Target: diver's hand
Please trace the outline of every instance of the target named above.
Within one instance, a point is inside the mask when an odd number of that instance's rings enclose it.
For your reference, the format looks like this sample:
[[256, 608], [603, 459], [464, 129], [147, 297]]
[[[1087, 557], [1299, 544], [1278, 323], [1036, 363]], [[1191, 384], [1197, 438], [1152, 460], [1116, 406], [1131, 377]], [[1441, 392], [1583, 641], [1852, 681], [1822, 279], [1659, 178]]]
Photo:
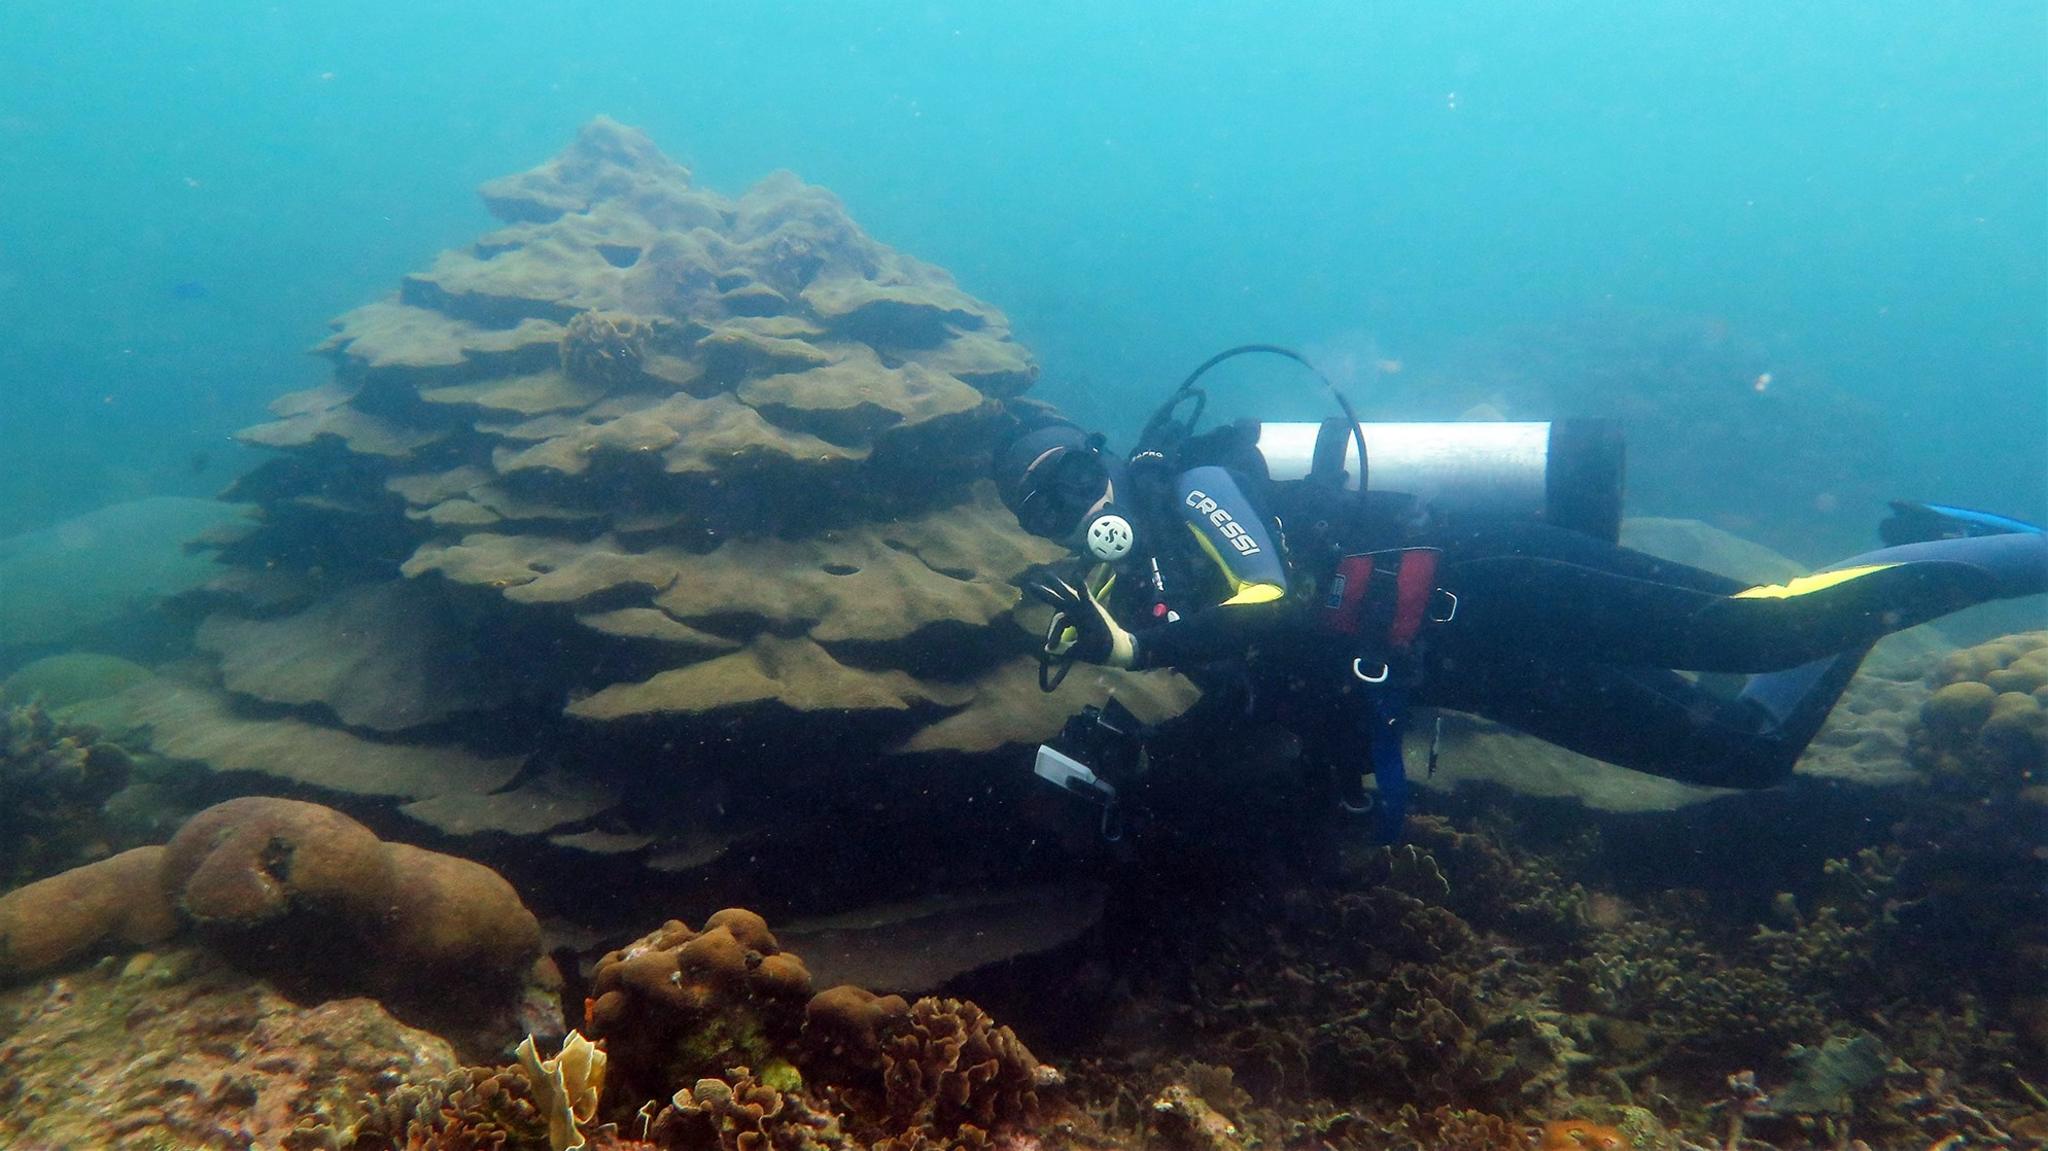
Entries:
[[1026, 571], [1017, 582], [1026, 594], [1054, 609], [1045, 650], [1048, 656], [1078, 659], [1103, 666], [1130, 668], [1135, 663], [1136, 642], [1132, 634], [1117, 624], [1100, 602], [1050, 567], [1040, 566]]

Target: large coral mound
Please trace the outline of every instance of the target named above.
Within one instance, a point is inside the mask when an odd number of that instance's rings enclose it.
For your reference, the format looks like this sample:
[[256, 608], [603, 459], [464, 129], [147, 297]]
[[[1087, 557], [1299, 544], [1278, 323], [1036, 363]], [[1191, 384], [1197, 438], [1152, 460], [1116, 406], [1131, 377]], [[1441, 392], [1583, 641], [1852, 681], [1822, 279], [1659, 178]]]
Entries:
[[[334, 362], [331, 382], [272, 404], [276, 419], [241, 436], [274, 453], [230, 491], [258, 508], [255, 530], [217, 544], [230, 572], [207, 589], [200, 645], [218, 664], [225, 700], [135, 698], [160, 741], [190, 731], [176, 711], [207, 710], [209, 730], [234, 722], [338, 728], [398, 769], [369, 793], [421, 799], [405, 811], [450, 833], [551, 834], [580, 849], [696, 836], [702, 805], [642, 804], [609, 786], [633, 769], [590, 771], [599, 756], [564, 753], [546, 795], [488, 805], [477, 788], [402, 778], [448, 759], [395, 756], [432, 740], [488, 753], [503, 730], [553, 726], [557, 747], [657, 738], [689, 769], [717, 773], [731, 745], [833, 744], [850, 764], [890, 751], [975, 751], [1046, 736], [1089, 695], [1128, 687], [1172, 712], [1189, 694], [1169, 678], [1079, 677], [1054, 709], [1006, 708], [1031, 668], [1011, 577], [1059, 550], [1018, 530], [981, 477], [1002, 401], [1029, 387], [1037, 369], [999, 311], [960, 289], [947, 274], [866, 235], [831, 194], [781, 172], [732, 199], [701, 187], [639, 132], [599, 118], [553, 161], [485, 186], [483, 200], [505, 225], [405, 278], [395, 295], [343, 315], [320, 351]], [[239, 771], [216, 740], [185, 756]]]
[[[598, 634], [662, 641], [700, 658], [768, 634], [820, 640], [899, 641], [937, 624], [985, 625], [1014, 601], [1003, 578], [1039, 553], [968, 489], [995, 400], [1027, 387], [1035, 370], [998, 312], [960, 291], [943, 272], [869, 239], [829, 194], [780, 174], [733, 201], [699, 188], [640, 133], [599, 119], [556, 161], [486, 188], [486, 202], [511, 225], [409, 277], [397, 297], [347, 314], [324, 349], [337, 361], [333, 386], [278, 402], [279, 421], [244, 433], [248, 441], [287, 451], [241, 484], [262, 501], [273, 529], [245, 547], [279, 546], [286, 517], [368, 515], [408, 528], [415, 545], [403, 571], [486, 588], [517, 604], [565, 606]], [[231, 662], [240, 636], [219, 624], [212, 633]], [[686, 696], [668, 692], [646, 708], [687, 709]], [[835, 660], [841, 695], [863, 674]]]

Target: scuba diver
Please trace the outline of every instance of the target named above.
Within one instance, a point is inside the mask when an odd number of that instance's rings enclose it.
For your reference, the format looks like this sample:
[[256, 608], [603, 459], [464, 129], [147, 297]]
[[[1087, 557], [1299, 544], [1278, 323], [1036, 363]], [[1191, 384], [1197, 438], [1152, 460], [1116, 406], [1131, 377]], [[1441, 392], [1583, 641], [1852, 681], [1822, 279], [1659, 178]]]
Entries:
[[[1052, 612], [1040, 653], [1040, 688], [1051, 692], [1075, 660], [1117, 668], [1177, 668], [1203, 691], [1188, 713], [1148, 730], [1117, 704], [1084, 710], [1038, 758], [1037, 774], [1104, 805], [1104, 833], [1114, 835], [1120, 798], [1152, 764], [1199, 759], [1230, 727], [1273, 721], [1293, 732], [1342, 810], [1372, 813], [1381, 840], [1399, 838], [1408, 788], [1400, 741], [1411, 705], [1468, 711], [1619, 766], [1701, 785], [1762, 789], [1785, 780], [1873, 644], [1885, 635], [1979, 603], [2048, 591], [2048, 535], [2021, 521], [1927, 504], [1897, 504], [1880, 532], [1887, 546], [1780, 585], [1756, 586], [1619, 546], [1623, 445], [1611, 422], [1363, 425], [1329, 380], [1343, 415], [1317, 424], [1237, 423], [1198, 433], [1206, 396], [1195, 384], [1214, 365], [1245, 352], [1270, 352], [1316, 368], [1287, 348], [1255, 344], [1222, 352], [1195, 370], [1147, 423], [1130, 457], [1046, 408], [1024, 407], [992, 460], [1001, 498], [1025, 530], [1075, 549], [1074, 561], [1030, 569], [1017, 582]], [[1732, 696], [1685, 672], [1746, 675]]]

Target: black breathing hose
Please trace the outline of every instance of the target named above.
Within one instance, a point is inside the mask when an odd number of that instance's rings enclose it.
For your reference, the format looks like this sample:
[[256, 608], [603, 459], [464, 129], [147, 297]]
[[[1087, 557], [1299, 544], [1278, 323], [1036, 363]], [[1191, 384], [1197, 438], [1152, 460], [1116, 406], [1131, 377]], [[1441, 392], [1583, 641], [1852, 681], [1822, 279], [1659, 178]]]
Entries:
[[[1344, 394], [1312, 361], [1298, 351], [1284, 346], [1260, 343], [1234, 346], [1212, 355], [1189, 374], [1167, 400], [1148, 420], [1140, 435], [1140, 448], [1158, 445], [1175, 412], [1191, 395], [1195, 400], [1194, 410], [1181, 435], [1185, 437], [1192, 434], [1206, 408], [1207, 393], [1195, 386], [1198, 380], [1211, 369], [1228, 360], [1244, 354], [1261, 353], [1277, 355], [1291, 360], [1306, 368], [1328, 389], [1347, 421], [1359, 454], [1362, 473], [1367, 459], [1367, 448], [1360, 419]], [[1364, 481], [1361, 473], [1360, 486], [1362, 492]]]

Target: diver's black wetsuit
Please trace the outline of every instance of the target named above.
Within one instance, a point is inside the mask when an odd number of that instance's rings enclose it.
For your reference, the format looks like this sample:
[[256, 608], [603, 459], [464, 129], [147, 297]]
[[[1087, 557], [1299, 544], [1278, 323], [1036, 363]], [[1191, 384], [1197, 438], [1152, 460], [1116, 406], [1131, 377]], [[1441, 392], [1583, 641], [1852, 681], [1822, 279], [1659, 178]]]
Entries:
[[[2041, 536], [1998, 536], [1892, 548], [1785, 586], [1760, 588], [1563, 529], [1523, 520], [1470, 524], [1450, 532], [1409, 529], [1388, 516], [1340, 545], [1347, 552], [1419, 546], [1440, 549], [1434, 583], [1457, 599], [1452, 619], [1428, 628], [1416, 645], [1394, 658], [1318, 629], [1313, 603], [1322, 574], [1314, 557], [1288, 556], [1287, 530], [1311, 534], [1268, 514], [1265, 504], [1289, 502], [1261, 477], [1213, 466], [1189, 469], [1151, 486], [1143, 556], [1109, 590], [1110, 611], [1138, 636], [1138, 666], [1176, 666], [1204, 688], [1204, 700], [1174, 732], [1199, 740], [1217, 724], [1260, 714], [1281, 718], [1324, 762], [1361, 764], [1370, 727], [1390, 713], [1373, 698], [1399, 692], [1403, 703], [1470, 711], [1614, 764], [1697, 784], [1753, 788], [1783, 781], [1873, 643], [1883, 635], [1989, 599], [2039, 592], [2048, 586], [2048, 545]], [[1750, 673], [1749, 687], [1734, 698], [1718, 694], [1676, 671]], [[1377, 686], [1353, 675], [1352, 659], [1393, 661], [1394, 679]]]

